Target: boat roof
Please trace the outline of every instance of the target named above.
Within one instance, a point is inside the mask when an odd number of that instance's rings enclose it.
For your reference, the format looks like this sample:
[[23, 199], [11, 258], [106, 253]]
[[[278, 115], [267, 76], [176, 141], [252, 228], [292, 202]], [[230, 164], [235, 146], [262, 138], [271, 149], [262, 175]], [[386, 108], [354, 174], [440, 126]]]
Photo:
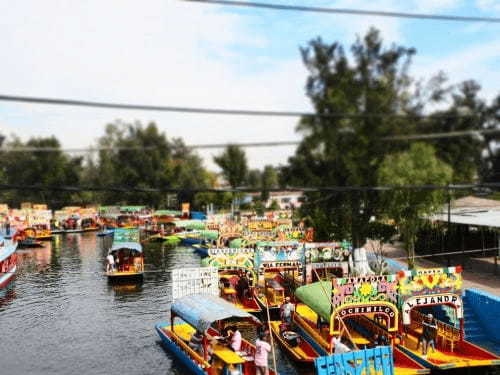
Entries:
[[297, 288], [295, 293], [297, 298], [306, 305], [310, 308], [317, 314], [327, 321], [330, 321], [331, 311], [331, 305], [330, 298], [332, 291], [332, 285], [331, 281], [324, 281], [320, 282], [317, 282]]
[[142, 252], [142, 246], [140, 243], [134, 242], [118, 242], [114, 244], [113, 244], [108, 253], [111, 253], [117, 251], [121, 249], [128, 249], [143, 253]]
[[180, 298], [173, 303], [171, 307], [172, 313], [202, 332], [209, 328], [214, 322], [232, 318], [246, 318], [254, 320], [257, 324], [261, 322], [249, 313], [234, 306], [234, 305], [219, 297], [205, 294], [195, 294]]

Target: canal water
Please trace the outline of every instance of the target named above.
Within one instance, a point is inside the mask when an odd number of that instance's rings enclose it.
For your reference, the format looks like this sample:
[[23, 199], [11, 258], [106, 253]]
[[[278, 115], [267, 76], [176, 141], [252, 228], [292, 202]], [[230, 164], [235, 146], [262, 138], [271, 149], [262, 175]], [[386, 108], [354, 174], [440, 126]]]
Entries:
[[[95, 237], [95, 233], [57, 235], [53, 241], [45, 243], [43, 249], [18, 250], [18, 274], [15, 282], [0, 295], [0, 374], [14, 374], [19, 375], [38, 374], [62, 375], [73, 374], [97, 375], [150, 374], [184, 374], [188, 371], [168, 352], [163, 349], [154, 327], [156, 323], [169, 320], [169, 309], [171, 298], [171, 284], [170, 271], [175, 268], [200, 266], [201, 261], [191, 248], [182, 247], [172, 248], [157, 246], [146, 246], [145, 252], [146, 274], [143, 282], [138, 284], [110, 285], [104, 273], [106, 251], [112, 240]], [[290, 360], [277, 348], [278, 371], [282, 374], [312, 374], [310, 370], [294, 367]]]

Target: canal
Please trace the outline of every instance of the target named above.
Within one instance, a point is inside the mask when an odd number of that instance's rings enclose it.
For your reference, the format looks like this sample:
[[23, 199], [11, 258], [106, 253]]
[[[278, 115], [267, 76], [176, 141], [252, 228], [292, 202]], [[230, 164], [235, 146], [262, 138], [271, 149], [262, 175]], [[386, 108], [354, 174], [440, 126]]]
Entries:
[[[58, 235], [52, 242], [46, 242], [43, 249], [18, 250], [18, 274], [16, 280], [0, 296], [0, 373], [21, 375], [34, 374], [84, 374], [88, 375], [107, 374], [185, 374], [187, 370], [162, 347], [153, 326], [159, 321], [168, 321], [171, 296], [170, 271], [175, 268], [200, 266], [201, 260], [189, 247], [168, 248], [159, 246], [146, 246], [145, 251], [146, 274], [143, 283], [135, 284], [110, 285], [103, 272], [106, 252], [111, 243], [110, 239], [97, 238], [94, 232], [82, 234]], [[279, 374], [309, 374], [313, 371], [294, 367], [288, 358], [276, 347]]]

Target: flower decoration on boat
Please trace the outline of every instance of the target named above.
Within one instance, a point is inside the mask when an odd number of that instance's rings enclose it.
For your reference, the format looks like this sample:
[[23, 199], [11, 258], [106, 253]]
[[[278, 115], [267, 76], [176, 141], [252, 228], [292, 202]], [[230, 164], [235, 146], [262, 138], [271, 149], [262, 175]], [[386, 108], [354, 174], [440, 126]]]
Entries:
[[359, 289], [360, 294], [365, 297], [371, 295], [373, 290], [373, 288], [371, 284], [366, 282], [364, 283], [363, 283]]

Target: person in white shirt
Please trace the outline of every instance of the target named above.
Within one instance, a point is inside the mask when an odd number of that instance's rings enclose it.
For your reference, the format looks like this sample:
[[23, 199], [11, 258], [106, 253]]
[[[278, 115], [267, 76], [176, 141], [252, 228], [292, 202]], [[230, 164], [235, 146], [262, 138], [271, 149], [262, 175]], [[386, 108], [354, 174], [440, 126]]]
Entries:
[[113, 255], [109, 254], [107, 257], [107, 272], [111, 272], [114, 271], [115, 267], [115, 263]]
[[342, 343], [341, 338], [342, 337], [334, 337], [336, 336], [332, 337], [331, 344], [333, 350], [334, 348], [334, 354], [341, 354], [346, 353], [351, 351], [351, 349], [346, 345]]

